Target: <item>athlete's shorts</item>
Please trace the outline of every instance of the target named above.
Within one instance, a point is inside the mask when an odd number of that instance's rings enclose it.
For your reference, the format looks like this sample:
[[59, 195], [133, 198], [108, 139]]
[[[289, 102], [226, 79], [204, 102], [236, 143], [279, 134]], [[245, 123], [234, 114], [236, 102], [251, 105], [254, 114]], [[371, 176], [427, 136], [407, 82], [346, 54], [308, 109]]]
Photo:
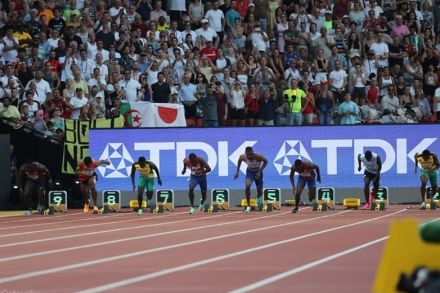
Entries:
[[302, 177], [304, 176], [299, 176], [298, 179], [298, 185], [302, 185], [304, 188], [307, 184], [307, 186], [309, 189], [316, 188], [316, 181], [315, 176], [312, 176], [308, 178]]
[[191, 175], [190, 177], [189, 184], [189, 188], [192, 189], [193, 189], [198, 185], [200, 186], [200, 190], [203, 191], [207, 191], [207, 179], [206, 175], [199, 176]]
[[260, 176], [257, 180], [256, 175], [257, 173], [258, 172], [247, 169], [246, 172], [246, 179], [252, 180], [250, 181], [252, 182], [256, 181], [255, 182], [257, 188], [262, 188], [263, 186], [263, 172], [260, 173]]
[[154, 178], [146, 178], [148, 177], [139, 176], [138, 181], [138, 187], [142, 187], [146, 189], [146, 191], [153, 191], [154, 187]]
[[436, 171], [432, 172], [428, 172], [423, 170], [422, 169], [420, 177], [427, 177], [429, 180], [431, 184], [431, 186], [437, 186], [437, 173]]
[[26, 180], [25, 187], [24, 186], [25, 193], [27, 193], [31, 194], [34, 192], [43, 191], [45, 190], [46, 182], [45, 180], [39, 180], [35, 181], [30, 179], [28, 180]]
[[379, 181], [380, 183], [380, 175], [377, 175], [375, 173], [371, 173], [367, 171], [364, 172], [364, 177], [368, 178], [369, 179], [371, 180], [375, 179], [373, 178], [377, 176], [377, 180], [374, 184], [374, 188], [379, 188], [380, 184]]

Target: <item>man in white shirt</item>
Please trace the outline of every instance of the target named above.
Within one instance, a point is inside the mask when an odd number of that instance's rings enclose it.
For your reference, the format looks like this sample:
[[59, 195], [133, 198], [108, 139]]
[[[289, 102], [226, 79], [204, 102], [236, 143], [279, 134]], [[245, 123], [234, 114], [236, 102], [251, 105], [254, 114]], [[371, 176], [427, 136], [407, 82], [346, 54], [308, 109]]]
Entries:
[[96, 63], [95, 68], [98, 68], [100, 73], [100, 79], [105, 79], [103, 80], [108, 81], [108, 75], [109, 73], [107, 65], [103, 63], [103, 58], [101, 53], [97, 53], [96, 56]]
[[370, 50], [374, 50], [376, 58], [378, 62], [379, 67], [388, 67], [388, 63], [389, 51], [388, 45], [383, 40], [383, 33], [378, 31], [376, 41], [371, 45]]
[[269, 39], [267, 34], [261, 30], [260, 24], [258, 23], [257, 23], [252, 33], [248, 35], [247, 39], [252, 41], [253, 46], [262, 54], [266, 54], [268, 47], [268, 43]]
[[125, 96], [127, 101], [130, 102], [135, 102], [139, 100], [138, 97], [138, 92], [139, 92], [141, 88], [141, 84], [136, 80], [132, 79], [131, 76], [132, 74], [130, 69], [125, 69], [124, 72], [124, 79], [120, 80], [119, 83], [121, 90], [125, 91]]
[[185, 37], [186, 39], [187, 34], [190, 34], [192, 38], [192, 42], [195, 44], [197, 36], [197, 33], [191, 29], [191, 23], [188, 21], [186, 21], [184, 25], [185, 27], [185, 29], [181, 32], [180, 37], [178, 40], [179, 42], [179, 44], [183, 44], [185, 41]]
[[434, 107], [436, 112], [437, 118], [437, 122], [440, 122], [440, 87], [439, 87], [435, 90], [434, 99]]
[[10, 62], [13, 59], [17, 57], [18, 53], [17, 49], [18, 49], [19, 45], [19, 41], [13, 37], [13, 29], [9, 27], [6, 31], [6, 35], [3, 37], [2, 42], [4, 44], [3, 53], [4, 59], [6, 63]]
[[25, 89], [28, 90], [29, 88], [29, 84], [33, 81], [35, 81], [36, 85], [37, 97], [34, 99], [42, 105], [44, 104], [48, 97], [50, 98], [51, 93], [51, 89], [49, 83], [43, 79], [44, 74], [42, 70], [37, 70], [35, 74], [35, 79], [32, 80], [28, 82]]
[[370, 10], [374, 10], [375, 12], [375, 17], [376, 19], [379, 18], [380, 14], [383, 13], [383, 9], [380, 6], [376, 5], [376, 0], [370, 0], [369, 3], [369, 5], [364, 9], [364, 13], [367, 17]]
[[100, 76], [100, 72], [99, 68], [94, 68], [92, 76], [88, 81], [89, 92], [91, 88], [95, 86], [101, 91], [105, 90], [106, 84], [107, 84], [105, 80]]
[[208, 10], [205, 15], [205, 18], [208, 19], [209, 25], [209, 27], [213, 29], [216, 32], [220, 39], [220, 43], [223, 43], [225, 24], [225, 19], [224, 14], [222, 10], [218, 9], [219, 5], [218, 0], [214, 0], [212, 3], [212, 9]]
[[6, 64], [6, 74], [0, 78], [0, 82], [1, 82], [3, 87], [6, 87], [8, 84], [10, 79], [12, 79], [14, 82], [14, 87], [18, 87], [21, 85], [19, 80], [14, 74], [14, 68], [12, 64], [8, 64], [7, 66]]
[[125, 8], [121, 6], [121, 0], [115, 0], [114, 2], [114, 6], [109, 9], [109, 12], [112, 18], [112, 21], [116, 23], [118, 26], [120, 23], [120, 16], [123, 14], [127, 15], [127, 12]]
[[[215, 47], [218, 47], [219, 41], [220, 40], [219, 37], [215, 31], [211, 27], [210, 29], [208, 22], [210, 22], [206, 19], [201, 19], [202, 27], [196, 30], [196, 33], [198, 37], [203, 37], [206, 41], [210, 41], [213, 42]], [[215, 38], [215, 42], [214, 40]]]
[[400, 107], [399, 100], [395, 94], [396, 94], [395, 87], [394, 85], [390, 85], [388, 88], [388, 93], [382, 97], [381, 102], [382, 109], [384, 115], [395, 113], [397, 113], [398, 108]]
[[184, 106], [185, 112], [185, 117], [190, 119], [194, 119], [196, 116], [196, 102], [197, 100], [196, 95], [197, 89], [196, 85], [195, 85], [189, 82], [191, 77], [189, 73], [185, 74], [183, 79], [184, 81], [179, 90], [179, 97], [180, 103], [181, 101]]
[[78, 88], [77, 87], [75, 96], [71, 98], [69, 102], [65, 102], [72, 110], [71, 117], [69, 118], [76, 120], [78, 120], [80, 115], [81, 109], [84, 106], [88, 103], [88, 99], [84, 96], [82, 88]]
[[86, 80], [87, 81], [89, 80], [93, 72], [93, 70], [96, 66], [95, 62], [91, 59], [88, 58], [87, 52], [85, 49], [81, 49], [80, 52], [80, 58], [77, 62], [82, 78]]
[[342, 97], [346, 87], [347, 83], [347, 73], [343, 70], [341, 68], [341, 64], [339, 60], [335, 61], [334, 66], [335, 64], [335, 69], [329, 73], [329, 81], [330, 87], [334, 94], [335, 98], [338, 102], [342, 101]]

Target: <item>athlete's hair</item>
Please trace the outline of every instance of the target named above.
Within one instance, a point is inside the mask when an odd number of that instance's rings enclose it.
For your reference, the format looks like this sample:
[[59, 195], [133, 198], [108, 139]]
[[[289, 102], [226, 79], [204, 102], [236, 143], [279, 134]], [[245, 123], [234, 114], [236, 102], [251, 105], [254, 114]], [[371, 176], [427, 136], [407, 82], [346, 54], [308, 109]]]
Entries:
[[83, 160], [86, 165], [88, 165], [92, 163], [92, 158], [89, 156], [88, 156], [83, 159], [85, 160]]
[[144, 163], [145, 161], [146, 163], [146, 158], [142, 156], [138, 158], [138, 162]]
[[370, 151], [366, 151], [365, 153], [365, 157], [368, 161], [369, 160], [372, 158], [372, 152]]
[[297, 159], [296, 161], [295, 159], [294, 165], [297, 166], [303, 165], [301, 164], [303, 163], [301, 159]]
[[422, 154], [422, 155], [427, 156], [431, 155], [431, 152], [427, 149], [423, 151]]
[[251, 151], [253, 151], [252, 147], [250, 146], [246, 147], [245, 150], [246, 152]]
[[190, 153], [189, 155], [189, 159], [195, 159], [196, 157], [196, 155], [194, 153]]

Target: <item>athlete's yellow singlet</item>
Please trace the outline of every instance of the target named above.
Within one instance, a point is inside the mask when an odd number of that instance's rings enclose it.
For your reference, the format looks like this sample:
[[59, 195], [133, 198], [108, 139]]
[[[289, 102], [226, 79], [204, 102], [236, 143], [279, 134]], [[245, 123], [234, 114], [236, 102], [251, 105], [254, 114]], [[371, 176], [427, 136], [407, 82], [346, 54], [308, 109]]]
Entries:
[[155, 176], [155, 175], [149, 163], [147, 162], [144, 167], [141, 167], [139, 163], [135, 163], [134, 167], [138, 170], [141, 176], [148, 178], [154, 178]]
[[430, 169], [434, 167], [434, 157], [433, 155], [429, 155], [429, 157], [426, 161], [422, 156], [418, 156], [417, 159], [418, 163], [419, 163], [422, 169], [422, 170], [427, 171], [432, 170]]

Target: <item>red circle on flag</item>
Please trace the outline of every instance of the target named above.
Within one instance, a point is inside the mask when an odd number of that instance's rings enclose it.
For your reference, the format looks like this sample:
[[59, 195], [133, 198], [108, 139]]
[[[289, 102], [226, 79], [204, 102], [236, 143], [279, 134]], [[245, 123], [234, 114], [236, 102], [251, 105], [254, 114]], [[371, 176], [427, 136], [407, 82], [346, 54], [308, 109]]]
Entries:
[[168, 124], [170, 124], [174, 122], [176, 120], [178, 112], [178, 109], [158, 106], [158, 114], [162, 121]]

